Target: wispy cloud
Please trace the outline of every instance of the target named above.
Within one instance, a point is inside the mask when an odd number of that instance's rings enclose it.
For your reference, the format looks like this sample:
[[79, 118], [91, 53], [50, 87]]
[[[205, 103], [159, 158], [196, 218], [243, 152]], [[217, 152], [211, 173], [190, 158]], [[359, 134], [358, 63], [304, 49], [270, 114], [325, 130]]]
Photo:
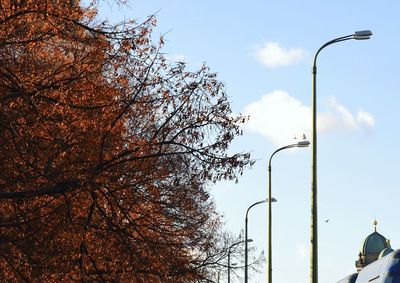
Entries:
[[322, 126], [321, 130], [340, 128], [345, 129], [357, 129], [358, 125], [356, 120], [352, 113], [345, 107], [337, 102], [336, 97], [330, 97], [325, 100], [323, 104], [324, 104], [326, 109], [323, 113], [318, 113], [318, 121]]
[[272, 68], [283, 67], [291, 65], [298, 62], [304, 58], [306, 53], [303, 49], [299, 48], [287, 48], [281, 47], [279, 43], [275, 42], [266, 42], [261, 46], [256, 49], [255, 55], [257, 59], [261, 62], [261, 64], [268, 68]]
[[297, 256], [303, 259], [304, 258], [306, 258], [309, 254], [308, 248], [304, 245], [303, 244], [299, 244], [296, 248], [296, 252]]
[[[311, 128], [311, 108], [282, 90], [276, 90], [261, 97], [261, 99], [250, 104], [245, 107], [243, 113], [250, 116], [250, 120], [246, 127], [250, 131], [255, 132], [260, 134], [277, 145], [282, 145], [293, 139], [293, 137], [300, 137], [303, 133], [310, 138]], [[354, 114], [345, 107], [339, 103], [335, 97], [330, 97], [323, 102], [324, 108], [322, 112], [317, 113], [318, 123], [318, 132], [325, 132], [333, 130], [343, 130], [358, 131], [365, 128], [373, 128], [375, 124], [375, 120], [373, 115], [364, 110], [360, 109]]]
[[367, 112], [362, 109], [359, 109], [357, 115], [357, 121], [361, 124], [367, 127], [371, 128], [375, 126], [375, 120], [372, 114], [371, 114]]

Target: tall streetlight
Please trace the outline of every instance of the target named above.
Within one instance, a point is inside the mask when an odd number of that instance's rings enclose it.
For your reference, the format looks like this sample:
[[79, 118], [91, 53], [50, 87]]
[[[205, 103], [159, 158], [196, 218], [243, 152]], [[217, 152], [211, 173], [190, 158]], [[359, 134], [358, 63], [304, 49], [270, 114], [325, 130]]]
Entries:
[[251, 242], [254, 240], [250, 239], [245, 239], [247, 240], [243, 240], [232, 244], [228, 249], [228, 283], [230, 283], [230, 271], [231, 267], [230, 260], [231, 248], [232, 248], [237, 245], [243, 243]]
[[[248, 214], [250, 209], [255, 206], [259, 204], [266, 203], [268, 202], [268, 199], [264, 199], [266, 200], [259, 201], [249, 206], [246, 212], [245, 221], [245, 283], [248, 283], [248, 246], [247, 242], [248, 236]], [[272, 198], [271, 202], [276, 202], [278, 201], [274, 198]]]
[[315, 54], [313, 62], [312, 73], [312, 173], [311, 196], [311, 236], [310, 269], [311, 283], [318, 283], [318, 245], [317, 200], [317, 120], [316, 97], [316, 79], [317, 69], [316, 65], [317, 57], [321, 50], [332, 44], [352, 39], [359, 40], [368, 40], [373, 33], [369, 30], [364, 30], [362, 31], [357, 31], [353, 34], [336, 38], [327, 42], [320, 47]]
[[271, 193], [272, 195], [271, 184], [271, 162], [274, 155], [279, 151], [291, 148], [300, 147], [300, 148], [309, 146], [310, 142], [306, 140], [304, 140], [294, 144], [288, 145], [280, 148], [273, 152], [271, 156], [270, 156], [268, 168], [269, 176], [268, 197], [268, 283], [272, 283], [272, 208], [271, 204], [272, 202], [272, 198]]

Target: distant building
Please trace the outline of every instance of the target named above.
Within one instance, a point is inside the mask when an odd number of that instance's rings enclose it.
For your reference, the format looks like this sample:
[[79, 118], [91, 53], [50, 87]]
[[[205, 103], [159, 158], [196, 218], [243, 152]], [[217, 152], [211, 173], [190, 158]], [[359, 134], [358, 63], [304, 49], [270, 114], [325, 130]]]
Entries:
[[357, 273], [352, 274], [337, 282], [338, 283], [367, 283], [371, 282], [376, 283], [400, 283], [400, 249], [396, 250], [393, 250], [390, 245], [390, 241], [376, 231], [377, 220], [374, 223], [375, 227], [373, 233], [366, 237], [362, 244], [358, 257], [355, 263]]

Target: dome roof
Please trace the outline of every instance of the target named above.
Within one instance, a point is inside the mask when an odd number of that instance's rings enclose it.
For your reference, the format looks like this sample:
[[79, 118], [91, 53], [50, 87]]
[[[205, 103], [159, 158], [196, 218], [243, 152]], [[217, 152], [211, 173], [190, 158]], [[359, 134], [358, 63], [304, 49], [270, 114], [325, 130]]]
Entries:
[[387, 247], [380, 252], [382, 253], [380, 253], [378, 258], [381, 258], [389, 254], [394, 251], [391, 247], [390, 244], [390, 240], [387, 240], [386, 243], [387, 243]]
[[386, 238], [377, 232], [375, 231], [366, 238], [363, 243], [361, 249], [361, 253], [366, 254], [377, 254], [381, 253], [381, 251], [388, 247]]

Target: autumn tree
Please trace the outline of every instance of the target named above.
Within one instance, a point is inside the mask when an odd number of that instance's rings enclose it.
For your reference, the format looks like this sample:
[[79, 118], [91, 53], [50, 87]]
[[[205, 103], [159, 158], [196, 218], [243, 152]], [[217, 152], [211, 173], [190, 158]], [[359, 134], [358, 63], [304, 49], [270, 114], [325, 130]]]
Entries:
[[140, 24], [133, 20], [114, 25], [96, 19], [97, 10], [94, 4], [84, 7], [79, 1], [43, 0], [6, 0], [0, 2], [0, 281], [43, 282], [192, 282], [207, 280], [216, 255], [221, 225], [206, 186], [222, 179], [236, 179], [251, 162], [247, 153], [228, 154], [227, 149], [234, 137], [241, 134], [240, 125], [246, 118], [232, 115], [224, 86], [205, 65], [195, 72], [187, 71], [184, 63], [171, 64], [161, 53], [162, 40], [155, 44], [150, 35], [155, 22], [153, 15]]

